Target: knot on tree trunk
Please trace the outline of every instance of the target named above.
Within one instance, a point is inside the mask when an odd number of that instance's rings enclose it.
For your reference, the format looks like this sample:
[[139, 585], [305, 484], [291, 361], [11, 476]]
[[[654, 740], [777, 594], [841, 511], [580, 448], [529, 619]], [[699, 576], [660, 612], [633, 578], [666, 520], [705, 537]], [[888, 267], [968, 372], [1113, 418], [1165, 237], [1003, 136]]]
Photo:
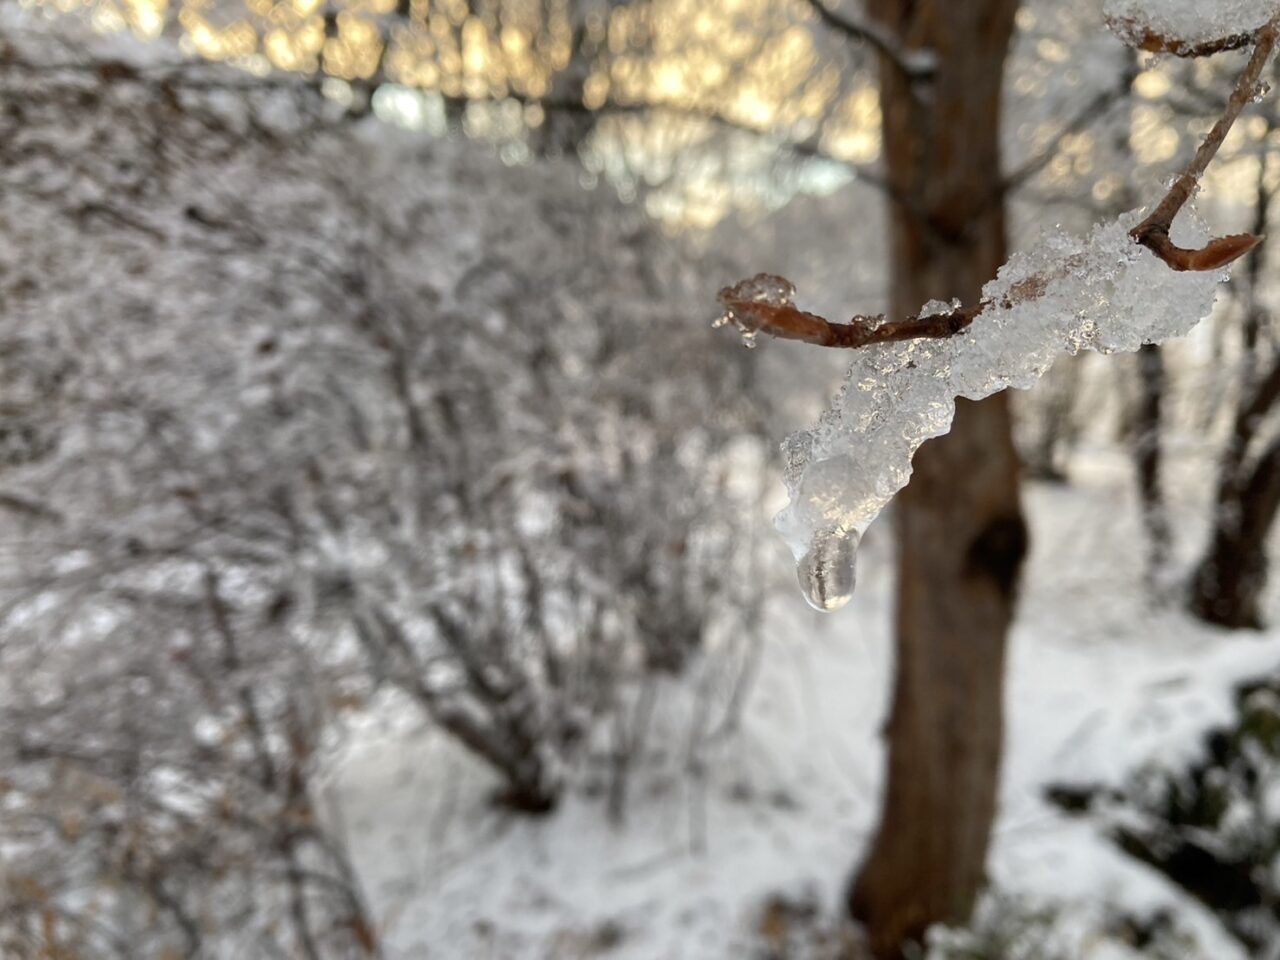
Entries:
[[1002, 597], [1012, 598], [1017, 588], [1019, 573], [1029, 545], [1028, 530], [1022, 517], [1018, 515], [996, 517], [982, 529], [971, 543], [967, 552], [965, 568], [966, 574], [973, 577], [986, 577], [994, 581]]

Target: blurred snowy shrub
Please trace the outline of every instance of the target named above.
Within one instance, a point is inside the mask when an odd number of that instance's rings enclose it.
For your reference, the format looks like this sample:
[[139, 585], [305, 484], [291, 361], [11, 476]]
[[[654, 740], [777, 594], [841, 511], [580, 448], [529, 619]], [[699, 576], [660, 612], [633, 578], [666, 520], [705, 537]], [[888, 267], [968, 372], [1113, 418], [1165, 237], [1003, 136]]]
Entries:
[[[1202, 950], [1175, 911], [1161, 908], [1139, 916], [1115, 906], [1077, 900], [1056, 901], [992, 885], [982, 894], [970, 922], [964, 926], [930, 928], [925, 945], [908, 945], [904, 960], [1105, 960], [1205, 960], [1214, 954]], [[757, 927], [760, 942], [751, 956], [757, 960], [871, 960], [862, 935], [844, 918], [831, 918], [814, 896], [790, 897], [776, 893], [765, 902]]]
[[1058, 903], [992, 887], [982, 897], [967, 928], [936, 927], [930, 931], [928, 948], [921, 960], [1081, 960], [1085, 958], [1148, 958], [1152, 960], [1191, 960], [1204, 956], [1172, 911], [1162, 909], [1145, 916], [1135, 916], [1113, 906], [1100, 907], [1073, 901]]
[[964, 928], [935, 927], [930, 931], [927, 950], [923, 956], [928, 960], [1067, 960], [1070, 955], [1061, 933], [1055, 929], [1058, 918], [1055, 910], [1046, 905], [1036, 905], [1014, 896], [996, 891], [987, 894], [980, 900], [969, 926]]
[[654, 235], [634, 210], [580, 191], [571, 170], [539, 165], [510, 170], [469, 144], [413, 140], [367, 123], [337, 127], [310, 86], [268, 83], [222, 68], [108, 61], [1, 19], [12, 56], [0, 74], [0, 434], [38, 432], [0, 471], [0, 805], [6, 864], [0, 900], [0, 954], [26, 958], [63, 948], [94, 956], [194, 956], [218, 943], [243, 955], [349, 956], [377, 948], [338, 835], [329, 829], [313, 773], [341, 712], [361, 705], [382, 684], [399, 688], [500, 775], [513, 805], [544, 810], [556, 801], [569, 765], [636, 676], [681, 669], [712, 636], [741, 637], [756, 606], [747, 541], [761, 483], [756, 417], [743, 392], [741, 351], [720, 343], [690, 306], [707, 300], [695, 262]]

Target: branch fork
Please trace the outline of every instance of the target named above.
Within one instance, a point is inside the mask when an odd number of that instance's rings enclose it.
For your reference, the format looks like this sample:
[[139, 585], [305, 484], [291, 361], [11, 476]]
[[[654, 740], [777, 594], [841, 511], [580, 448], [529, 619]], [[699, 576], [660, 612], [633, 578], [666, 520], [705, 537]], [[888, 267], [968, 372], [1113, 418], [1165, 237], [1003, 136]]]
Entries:
[[[1217, 237], [1198, 249], [1181, 248], [1169, 238], [1173, 220], [1194, 194], [1202, 177], [1244, 107], [1263, 91], [1261, 75], [1275, 50], [1280, 32], [1280, 13], [1254, 33], [1200, 44], [1187, 44], [1124, 25], [1118, 31], [1140, 48], [1186, 56], [1200, 56], [1253, 44], [1253, 52], [1221, 114], [1191, 160], [1150, 214], [1129, 232], [1131, 237], [1176, 271], [1209, 271], [1223, 268], [1253, 250], [1264, 238], [1250, 233]], [[965, 328], [991, 304], [983, 300], [972, 306], [890, 320], [883, 315], [856, 315], [845, 323], [836, 323], [794, 307], [795, 287], [784, 278], [770, 274], [760, 274], [721, 290], [718, 298], [725, 311], [715, 325], [734, 324], [750, 346], [758, 333], [828, 347], [849, 349], [896, 341], [951, 337]], [[1050, 277], [1030, 277], [1011, 292], [1018, 302], [1036, 299], [1047, 289]]]

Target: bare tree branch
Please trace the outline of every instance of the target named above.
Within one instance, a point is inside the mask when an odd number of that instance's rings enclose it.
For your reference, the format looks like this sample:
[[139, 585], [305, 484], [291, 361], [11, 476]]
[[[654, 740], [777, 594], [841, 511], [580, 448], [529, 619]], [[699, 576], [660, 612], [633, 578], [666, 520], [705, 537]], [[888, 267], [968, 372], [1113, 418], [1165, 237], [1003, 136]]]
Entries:
[[1107, 16], [1106, 25], [1116, 34], [1124, 39], [1127, 44], [1137, 49], [1160, 54], [1169, 54], [1184, 58], [1196, 58], [1244, 48], [1257, 39], [1257, 34], [1245, 32], [1205, 41], [1190, 41], [1164, 36], [1131, 20]]
[[[759, 334], [837, 348], [856, 348], [880, 343], [929, 338], [948, 338], [963, 329], [993, 303], [985, 300], [967, 308], [958, 306], [948, 311], [890, 320], [882, 315], [856, 315], [848, 323], [834, 323], [793, 306], [794, 287], [783, 278], [765, 273], [721, 290], [718, 297], [726, 312], [717, 325], [732, 323], [749, 338]], [[1134, 241], [1146, 247], [1172, 269], [1179, 271], [1207, 271], [1221, 268], [1251, 251], [1262, 239], [1249, 233], [1212, 239], [1201, 249], [1188, 249], [1177, 246], [1168, 235], [1173, 220], [1193, 194], [1199, 182], [1243, 108], [1259, 94], [1261, 74], [1274, 52], [1280, 28], [1279, 14], [1251, 36], [1255, 48], [1222, 113], [1196, 153], [1155, 209], [1129, 233]], [[1015, 286], [999, 306], [1006, 307], [1036, 299], [1044, 293], [1053, 276], [1034, 276]], [[1071, 269], [1074, 261], [1068, 260], [1062, 268]]]
[[851, 39], [868, 44], [887, 59], [906, 76], [915, 80], [929, 79], [934, 73], [932, 51], [919, 50], [911, 51], [904, 50], [890, 34], [879, 25], [870, 21], [852, 19], [827, 7], [823, 0], [807, 0], [808, 4], [824, 24]]
[[1099, 114], [1107, 110], [1119, 101], [1128, 96], [1134, 71], [1132, 66], [1121, 76], [1121, 82], [1115, 87], [1101, 91], [1089, 100], [1067, 121], [1044, 149], [1005, 177], [1002, 190], [1005, 194], [1017, 189], [1041, 171], [1059, 155], [1062, 145], [1066, 139], [1090, 127]]
[[1262, 238], [1245, 235], [1214, 240], [1201, 251], [1187, 251], [1174, 245], [1167, 235], [1173, 219], [1195, 192], [1201, 178], [1218, 151], [1227, 134], [1245, 106], [1256, 98], [1261, 89], [1261, 75], [1275, 48], [1280, 27], [1280, 16], [1276, 16], [1257, 32], [1252, 56], [1237, 82], [1223, 113], [1205, 138], [1191, 161], [1150, 215], [1132, 231], [1133, 239], [1149, 248], [1176, 270], [1200, 270], [1215, 269], [1249, 252]]

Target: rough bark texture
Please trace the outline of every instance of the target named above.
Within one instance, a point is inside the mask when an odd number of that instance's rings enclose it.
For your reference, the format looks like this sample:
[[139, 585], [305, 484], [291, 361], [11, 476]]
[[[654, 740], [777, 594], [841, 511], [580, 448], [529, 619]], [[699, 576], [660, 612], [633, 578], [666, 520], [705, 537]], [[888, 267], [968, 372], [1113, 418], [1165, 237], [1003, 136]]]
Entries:
[[[900, 570], [897, 616], [897, 678], [888, 732], [888, 782], [881, 824], [869, 855], [850, 891], [850, 910], [865, 926], [875, 957], [894, 958], [933, 923], [966, 921], [984, 876], [987, 847], [995, 811], [1002, 737], [1002, 688], [1005, 642], [1026, 542], [1007, 398], [1001, 395], [976, 404], [960, 401], [951, 433], [924, 446], [915, 457], [913, 479], [897, 500]], [[982, 284], [993, 276], [1006, 255], [998, 144], [1001, 81], [1017, 0], [912, 0], [871, 0], [869, 10], [910, 48], [932, 48], [938, 57], [932, 89], [918, 89], [890, 63], [881, 64], [886, 168], [896, 197], [892, 221], [893, 315], [908, 315], [930, 298], [976, 300]]]

